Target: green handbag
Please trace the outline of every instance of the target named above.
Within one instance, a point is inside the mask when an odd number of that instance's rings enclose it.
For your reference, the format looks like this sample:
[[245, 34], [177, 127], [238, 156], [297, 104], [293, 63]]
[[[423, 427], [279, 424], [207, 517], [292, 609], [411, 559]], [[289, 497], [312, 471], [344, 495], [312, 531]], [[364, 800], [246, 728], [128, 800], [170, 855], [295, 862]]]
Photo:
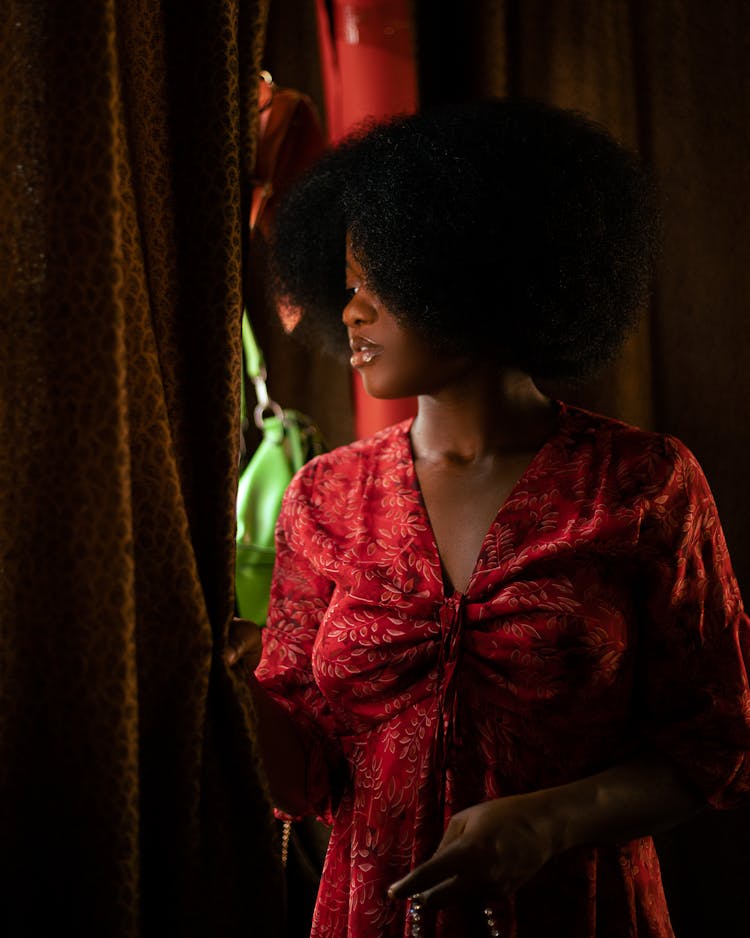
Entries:
[[[311, 458], [325, 450], [320, 432], [311, 419], [293, 410], [284, 410], [269, 397], [266, 385], [267, 375], [262, 353], [255, 339], [245, 309], [242, 322], [243, 357], [245, 372], [254, 386], [257, 402], [253, 412], [255, 425], [262, 431], [262, 440], [239, 478], [236, 508], [237, 527], [236, 538], [236, 603], [238, 615], [263, 626], [267, 618], [270, 587], [275, 556], [274, 533], [284, 493], [295, 472]], [[247, 418], [243, 379], [242, 407], [243, 421]]]

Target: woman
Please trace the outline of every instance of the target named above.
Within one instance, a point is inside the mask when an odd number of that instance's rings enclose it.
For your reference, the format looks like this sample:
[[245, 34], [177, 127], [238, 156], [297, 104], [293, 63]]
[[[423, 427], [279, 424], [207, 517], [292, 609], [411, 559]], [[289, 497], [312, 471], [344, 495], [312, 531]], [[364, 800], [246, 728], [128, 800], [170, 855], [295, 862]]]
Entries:
[[[748, 626], [708, 485], [693, 456], [680, 441], [565, 405], [539, 390], [536, 380], [586, 375], [618, 351], [646, 296], [656, 247], [656, 214], [649, 179], [631, 156], [585, 118], [529, 102], [491, 101], [408, 117], [368, 129], [326, 156], [290, 196], [279, 216], [274, 246], [279, 298], [301, 318], [300, 330], [326, 343], [343, 318], [353, 367], [374, 397], [418, 396], [417, 418], [314, 460], [294, 478], [280, 516], [271, 611], [254, 680], [260, 741], [275, 805], [292, 816], [315, 811], [334, 825], [313, 924], [314, 936], [489, 935], [570, 938], [672, 935], [651, 835], [709, 805], [728, 806], [748, 792], [750, 713], [747, 679]], [[244, 653], [254, 665], [260, 654], [258, 632], [249, 625], [226, 654], [230, 664]]]

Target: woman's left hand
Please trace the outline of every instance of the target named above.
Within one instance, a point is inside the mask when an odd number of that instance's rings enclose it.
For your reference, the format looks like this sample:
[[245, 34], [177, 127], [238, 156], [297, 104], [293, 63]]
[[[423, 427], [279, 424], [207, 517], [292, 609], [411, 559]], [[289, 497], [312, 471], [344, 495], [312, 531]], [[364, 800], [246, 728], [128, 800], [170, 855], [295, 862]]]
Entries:
[[249, 620], [234, 617], [230, 627], [225, 647], [222, 654], [225, 663], [231, 667], [241, 662], [250, 671], [254, 671], [260, 660], [262, 653], [261, 627]]
[[434, 856], [413, 870], [405, 877], [390, 887], [389, 895], [400, 898], [419, 894], [424, 907], [440, 908], [462, 901], [465, 897], [477, 896], [487, 900], [514, 892], [546, 863], [556, 851], [554, 823], [547, 809], [547, 801], [536, 793], [502, 798], [477, 805], [460, 812], [452, 818]]

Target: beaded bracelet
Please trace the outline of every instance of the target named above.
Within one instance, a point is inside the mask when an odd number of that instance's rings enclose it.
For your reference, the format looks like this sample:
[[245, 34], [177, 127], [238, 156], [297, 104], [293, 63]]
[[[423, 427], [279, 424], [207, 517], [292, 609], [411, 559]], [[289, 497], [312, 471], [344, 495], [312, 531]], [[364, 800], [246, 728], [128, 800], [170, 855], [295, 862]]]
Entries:
[[[410, 897], [410, 906], [408, 915], [410, 924], [410, 930], [412, 938], [425, 938], [423, 914], [424, 908], [424, 902], [422, 896], [418, 894]], [[495, 913], [491, 907], [487, 906], [483, 910], [490, 938], [501, 938], [501, 933]]]

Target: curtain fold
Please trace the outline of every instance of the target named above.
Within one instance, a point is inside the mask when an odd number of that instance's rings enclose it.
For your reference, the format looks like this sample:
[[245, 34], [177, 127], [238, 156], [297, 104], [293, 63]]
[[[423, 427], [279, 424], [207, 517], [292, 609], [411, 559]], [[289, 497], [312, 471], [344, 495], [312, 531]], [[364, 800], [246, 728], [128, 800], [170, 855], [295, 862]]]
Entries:
[[253, 156], [254, 97], [266, 11], [264, 0], [218, 0], [209, 4], [138, 2], [69, 3], [11, 0], [0, 20], [0, 320], [0, 436], [0, 840], [0, 931], [15, 938], [74, 928], [82, 935], [273, 935], [281, 918], [281, 885], [272, 822], [241, 683], [226, 671], [217, 656], [232, 609], [234, 487], [238, 454], [238, 375], [244, 221]]

